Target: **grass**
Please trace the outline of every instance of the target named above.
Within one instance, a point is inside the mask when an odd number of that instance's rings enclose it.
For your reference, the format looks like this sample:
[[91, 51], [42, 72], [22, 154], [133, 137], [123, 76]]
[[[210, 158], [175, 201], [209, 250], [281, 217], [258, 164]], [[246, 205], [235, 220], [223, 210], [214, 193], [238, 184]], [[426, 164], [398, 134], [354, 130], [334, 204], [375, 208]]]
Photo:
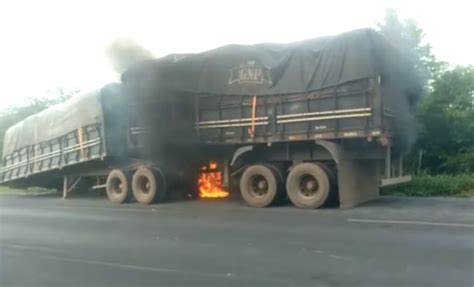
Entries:
[[0, 192], [5, 192], [13, 190], [12, 189], [6, 186], [4, 186], [0, 185]]
[[433, 176], [429, 175], [423, 175], [414, 177], [411, 182], [393, 186], [385, 187], [380, 191], [382, 195], [410, 196], [425, 197], [462, 197], [460, 198], [474, 197], [474, 175], [464, 174], [462, 175], [437, 175]]
[[19, 191], [23, 192], [40, 193], [57, 192], [57, 190], [55, 189], [51, 189], [40, 187], [29, 187], [25, 189], [14, 188], [2, 185], [0, 185], [0, 193], [2, 192], [6, 192]]

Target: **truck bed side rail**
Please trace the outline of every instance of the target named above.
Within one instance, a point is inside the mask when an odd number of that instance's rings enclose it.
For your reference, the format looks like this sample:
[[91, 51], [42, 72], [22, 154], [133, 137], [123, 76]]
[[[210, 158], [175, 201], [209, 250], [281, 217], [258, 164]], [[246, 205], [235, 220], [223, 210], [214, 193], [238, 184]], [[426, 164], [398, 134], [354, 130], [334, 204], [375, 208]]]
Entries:
[[63, 167], [70, 166], [75, 164], [105, 157], [106, 153], [104, 148], [102, 131], [100, 123], [96, 123], [88, 126], [80, 127], [62, 136], [46, 141], [23, 147], [3, 157], [2, 166], [0, 169], [0, 182], [6, 182], [21, 178], [27, 177], [31, 175], [56, 169], [62, 169]]

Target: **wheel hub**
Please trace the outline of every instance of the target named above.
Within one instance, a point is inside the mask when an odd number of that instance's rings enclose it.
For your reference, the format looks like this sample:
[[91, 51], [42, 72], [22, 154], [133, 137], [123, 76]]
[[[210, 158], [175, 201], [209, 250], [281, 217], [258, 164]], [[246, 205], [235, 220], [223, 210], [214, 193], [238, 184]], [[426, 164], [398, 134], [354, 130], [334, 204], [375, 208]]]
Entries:
[[255, 196], [257, 197], [261, 197], [265, 196], [268, 192], [268, 183], [266, 179], [262, 176], [260, 175], [256, 175], [251, 182], [250, 188], [250, 192]]
[[112, 188], [115, 193], [120, 194], [122, 193], [124, 187], [122, 181], [120, 179], [116, 178], [114, 178], [112, 182]]
[[302, 195], [306, 197], [310, 197], [315, 196], [318, 191], [319, 187], [318, 183], [315, 177], [311, 176], [313, 175], [305, 174], [307, 175], [302, 176], [300, 180], [300, 191]]
[[139, 178], [138, 183], [140, 188], [142, 192], [146, 194], [149, 193], [151, 186], [151, 184], [147, 177], [143, 176]]
[[260, 190], [264, 190], [267, 189], [267, 182], [264, 180], [262, 180], [258, 182], [258, 187]]
[[310, 190], [314, 189], [314, 188], [316, 184], [314, 181], [308, 181], [306, 184], [306, 189]]

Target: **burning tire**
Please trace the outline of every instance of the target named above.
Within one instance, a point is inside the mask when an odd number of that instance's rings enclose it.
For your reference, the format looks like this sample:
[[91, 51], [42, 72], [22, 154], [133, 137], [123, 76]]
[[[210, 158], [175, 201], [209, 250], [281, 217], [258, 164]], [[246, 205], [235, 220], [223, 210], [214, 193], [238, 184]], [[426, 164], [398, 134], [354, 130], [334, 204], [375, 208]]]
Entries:
[[321, 207], [328, 202], [330, 193], [330, 180], [325, 170], [316, 164], [312, 163], [302, 163], [295, 166], [289, 173], [286, 183], [287, 194], [293, 204], [301, 208], [312, 209]]
[[158, 172], [146, 167], [141, 167], [135, 171], [132, 181], [132, 188], [133, 194], [136, 200], [140, 203], [145, 204], [149, 204], [156, 201], [163, 201], [166, 195], [164, 185]]
[[123, 203], [129, 201], [132, 195], [130, 185], [130, 175], [123, 172], [122, 170], [114, 169], [108, 174], [106, 182], [106, 190], [107, 196], [111, 202], [116, 203]]
[[273, 203], [278, 198], [278, 194], [281, 193], [281, 188], [282, 182], [276, 172], [267, 166], [263, 165], [252, 165], [245, 170], [240, 181], [240, 187], [241, 193], [245, 201], [250, 205], [254, 207], [265, 207]]

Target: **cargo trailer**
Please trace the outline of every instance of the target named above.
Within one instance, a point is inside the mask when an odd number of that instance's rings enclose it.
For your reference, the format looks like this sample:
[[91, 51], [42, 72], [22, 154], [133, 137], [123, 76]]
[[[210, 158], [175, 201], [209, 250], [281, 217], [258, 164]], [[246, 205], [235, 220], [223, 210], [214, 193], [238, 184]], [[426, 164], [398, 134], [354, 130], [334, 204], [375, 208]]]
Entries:
[[197, 139], [200, 158], [219, 162], [223, 172], [222, 183], [227, 186], [233, 185], [251, 206], [264, 207], [288, 198], [296, 205], [303, 208], [317, 208], [331, 202], [339, 202], [341, 207], [349, 207], [378, 197], [379, 187], [408, 181], [411, 177], [402, 175], [402, 155], [408, 151], [416, 136], [415, 108], [422, 89], [416, 73], [410, 61], [381, 35], [371, 29], [362, 29], [331, 37], [320, 38], [289, 44], [230, 45], [196, 55], [175, 55], [139, 64], [125, 73], [122, 78], [124, 86], [140, 85], [131, 94], [147, 95], [148, 99], [167, 98], [187, 98], [186, 105], [193, 105], [195, 132], [182, 137], [183, 141]]
[[[345, 208], [377, 198], [381, 186], [409, 181], [410, 176], [403, 176], [402, 157], [414, 140], [416, 133], [414, 115], [416, 103], [421, 93], [421, 88], [412, 64], [378, 33], [368, 29], [362, 29], [331, 37], [325, 37], [288, 44], [230, 45], [199, 54], [174, 55], [138, 64], [123, 73], [121, 85], [114, 85], [114, 93], [108, 93], [111, 87], [103, 89], [89, 100], [71, 100], [63, 106], [88, 107], [77, 113], [78, 119], [90, 113], [86, 121], [76, 121], [71, 125], [66, 121], [35, 121], [34, 116], [11, 128], [6, 135], [1, 177], [3, 182], [43, 180], [50, 174], [64, 177], [64, 196], [68, 193], [72, 179], [90, 176], [99, 178], [94, 188], [105, 188], [110, 199], [118, 204], [134, 198], [144, 204], [165, 200], [171, 181], [188, 182], [188, 189], [195, 189], [199, 172], [219, 173], [218, 182], [228, 189], [240, 192], [246, 202], [255, 207], [265, 207], [288, 199], [300, 208], [318, 208], [333, 202]], [[67, 108], [52, 108], [35, 116], [40, 118], [63, 114]], [[58, 131], [44, 136], [38, 136], [46, 125]]]
[[[110, 200], [117, 203], [127, 202], [133, 197], [142, 204], [165, 199], [164, 186], [179, 178], [175, 165], [182, 165], [179, 160], [184, 157], [174, 154], [172, 163], [163, 165], [164, 159], [170, 157], [166, 140], [152, 144], [141, 141], [140, 134], [147, 134], [144, 129], [137, 125], [143, 117], [133, 112], [133, 105], [124, 99], [122, 84], [111, 84], [92, 92], [77, 94], [65, 102], [51, 107], [20, 122], [8, 129], [5, 134], [2, 161], [0, 172], [0, 183], [18, 186], [37, 186], [58, 187], [58, 181], [63, 181], [63, 197], [67, 197], [71, 190], [78, 184], [87, 179], [94, 189], [105, 189]], [[172, 132], [164, 124], [159, 132], [165, 138], [173, 138]], [[158, 113], [163, 118], [173, 121], [173, 112]], [[168, 109], [172, 106], [168, 102]], [[181, 154], [186, 154], [185, 150]]]

